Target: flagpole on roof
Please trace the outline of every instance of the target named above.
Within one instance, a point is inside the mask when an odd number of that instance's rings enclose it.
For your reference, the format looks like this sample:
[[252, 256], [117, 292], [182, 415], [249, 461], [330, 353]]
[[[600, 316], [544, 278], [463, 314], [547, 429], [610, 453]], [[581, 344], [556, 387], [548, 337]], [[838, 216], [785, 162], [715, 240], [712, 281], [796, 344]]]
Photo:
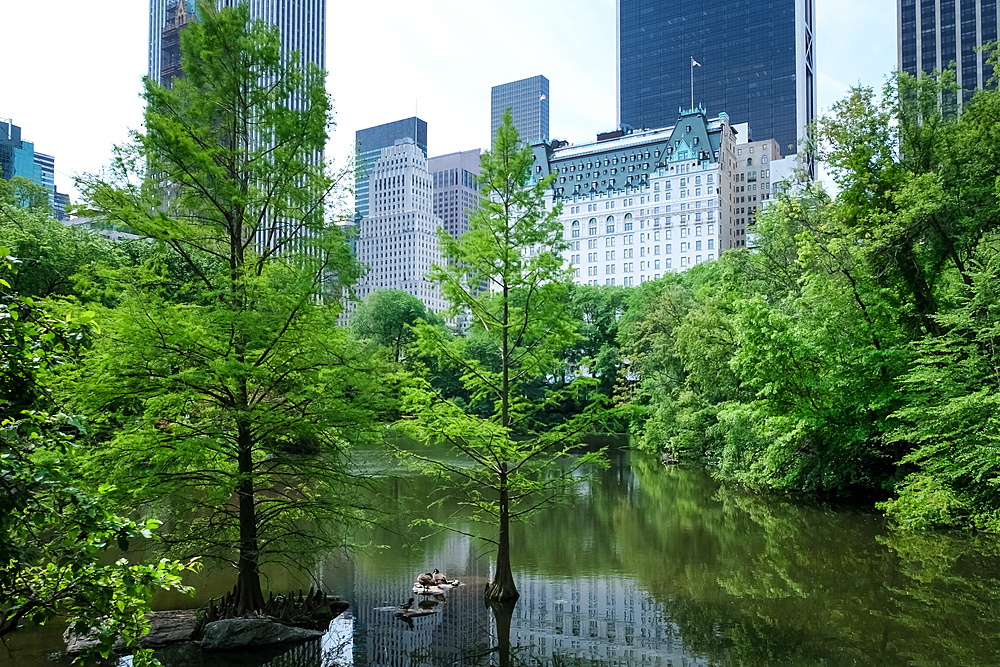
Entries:
[[691, 55], [690, 60], [690, 65], [691, 99], [691, 108], [693, 111], [695, 107], [694, 102], [693, 79], [693, 68], [696, 66], [701, 67], [701, 63], [697, 62]]

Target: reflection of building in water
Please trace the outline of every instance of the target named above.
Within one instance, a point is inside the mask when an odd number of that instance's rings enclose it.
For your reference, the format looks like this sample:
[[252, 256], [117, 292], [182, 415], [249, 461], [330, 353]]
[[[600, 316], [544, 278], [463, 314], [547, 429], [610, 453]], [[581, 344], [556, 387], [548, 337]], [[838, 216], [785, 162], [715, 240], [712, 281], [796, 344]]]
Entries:
[[[479, 558], [469, 537], [455, 534], [448, 537], [442, 546], [422, 562], [414, 561], [412, 571], [399, 574], [386, 574], [379, 572], [362, 558], [358, 560], [354, 574], [352, 607], [355, 619], [355, 641], [358, 648], [364, 645], [364, 656], [359, 650], [354, 652], [354, 665], [405, 667], [446, 662], [450, 665], [457, 661], [465, 664], [464, 653], [473, 647], [486, 645], [489, 640], [489, 612], [483, 603], [481, 582], [486, 580], [488, 561]], [[379, 607], [400, 605], [410, 596], [417, 598], [413, 606], [423, 599], [434, 600], [411, 593], [418, 573], [430, 571], [436, 567], [443, 571], [447, 576], [471, 584], [447, 591], [445, 601], [438, 604], [433, 615], [413, 618], [413, 630], [390, 611], [379, 611]]]
[[354, 619], [350, 608], [341, 615], [332, 621], [327, 634], [321, 639], [323, 655], [323, 667], [347, 667], [354, 664], [353, 651]]
[[268, 663], [268, 667], [311, 667], [321, 664], [322, 657], [322, 649], [320, 641], [311, 641], [297, 646]]
[[699, 665], [708, 663], [686, 654], [677, 626], [667, 620], [661, 604], [655, 602], [629, 578], [594, 577], [559, 580], [546, 579], [535, 575], [515, 574], [521, 596], [515, 609], [511, 625], [511, 644], [529, 648], [529, 654], [547, 664], [554, 656], [571, 657], [592, 661], [611, 662], [617, 665], [646, 665], [650, 664]]

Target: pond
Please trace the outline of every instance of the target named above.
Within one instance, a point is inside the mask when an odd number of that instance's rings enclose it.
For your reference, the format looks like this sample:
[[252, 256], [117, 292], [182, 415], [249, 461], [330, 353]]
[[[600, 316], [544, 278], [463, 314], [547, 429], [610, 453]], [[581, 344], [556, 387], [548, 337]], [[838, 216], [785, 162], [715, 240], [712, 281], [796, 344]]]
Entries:
[[[717, 483], [701, 470], [662, 466], [655, 458], [631, 451], [614, 451], [611, 466], [581, 488], [573, 504], [553, 507], [512, 531], [512, 560], [520, 597], [510, 617], [510, 664], [810, 667], [925, 665], [938, 667], [996, 665], [1000, 654], [1000, 546], [994, 536], [892, 534], [878, 515], [781, 501]], [[498, 664], [496, 619], [481, 599], [493, 556], [484, 544], [455, 531], [417, 537], [401, 519], [396, 530], [370, 536], [375, 546], [363, 554], [333, 557], [312, 575], [350, 602], [350, 612], [336, 621], [325, 639], [284, 654], [197, 657], [161, 655], [166, 667], [252, 665], [303, 667], [340, 664], [409, 666]], [[382, 608], [406, 602], [417, 574], [437, 568], [467, 584], [448, 591], [428, 615], [412, 619], [413, 627]], [[39, 646], [53, 634], [26, 630], [12, 654], [0, 653], [0, 664], [50, 665]], [[412, 478], [387, 484], [386, 495], [424, 499], [433, 492], [425, 479]], [[208, 573], [200, 596], [217, 595], [230, 582]], [[279, 592], [299, 584], [277, 576], [270, 581]], [[442, 520], [448, 507], [424, 511]], [[456, 518], [454, 527], [466, 531], [469, 527]]]

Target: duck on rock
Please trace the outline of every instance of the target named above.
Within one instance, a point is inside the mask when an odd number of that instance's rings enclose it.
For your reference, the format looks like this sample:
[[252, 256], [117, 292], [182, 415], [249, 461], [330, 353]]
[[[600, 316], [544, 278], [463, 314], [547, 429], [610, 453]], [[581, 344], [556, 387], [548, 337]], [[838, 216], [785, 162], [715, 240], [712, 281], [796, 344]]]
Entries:
[[435, 568], [432, 575], [432, 580], [434, 585], [446, 584], [449, 583], [445, 575], [439, 572], [439, 570]]
[[[429, 587], [435, 584], [434, 574], [429, 573], [424, 573], [419, 575], [416, 582], [420, 585]], [[437, 572], [437, 570], [434, 571]]]

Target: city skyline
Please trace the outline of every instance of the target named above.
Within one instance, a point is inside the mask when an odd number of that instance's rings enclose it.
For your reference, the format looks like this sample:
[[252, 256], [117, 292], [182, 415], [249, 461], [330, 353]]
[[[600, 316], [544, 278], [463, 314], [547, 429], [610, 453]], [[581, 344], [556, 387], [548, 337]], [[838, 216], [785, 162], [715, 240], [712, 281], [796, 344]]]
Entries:
[[[352, 147], [355, 130], [419, 114], [431, 126], [428, 142], [430, 155], [488, 147], [489, 91], [497, 83], [532, 76], [543, 70], [554, 90], [549, 134], [575, 143], [593, 140], [595, 134], [615, 127], [615, 0], [582, 0], [572, 13], [559, 6], [541, 6], [521, 0], [498, 5], [471, 7], [456, 0], [430, 0], [419, 7], [393, 0], [377, 8], [364, 4], [329, 9], [326, 56], [330, 74], [327, 87], [333, 97], [337, 124], [326, 154], [342, 166]], [[75, 195], [70, 173], [99, 170], [109, 161], [112, 144], [128, 140], [128, 129], [142, 126], [141, 78], [148, 70], [149, 4], [109, 0], [98, 14], [87, 4], [58, 0], [50, 4], [16, 3], [6, 14], [12, 25], [23, 27], [10, 33], [12, 52], [34, 54], [8, 70], [0, 102], [0, 117], [13, 117], [42, 151], [58, 156], [56, 186]], [[881, 87], [885, 75], [896, 66], [896, 8], [821, 0], [817, 1], [817, 68], [819, 105], [822, 110], [842, 96], [852, 82]], [[530, 50], [510, 49], [508, 35], [526, 31], [523, 17], [529, 15], [536, 24], [561, 26]], [[27, 27], [45, 25], [49, 48], [38, 50]], [[377, 27], [382, 32], [374, 42], [369, 31]]]

